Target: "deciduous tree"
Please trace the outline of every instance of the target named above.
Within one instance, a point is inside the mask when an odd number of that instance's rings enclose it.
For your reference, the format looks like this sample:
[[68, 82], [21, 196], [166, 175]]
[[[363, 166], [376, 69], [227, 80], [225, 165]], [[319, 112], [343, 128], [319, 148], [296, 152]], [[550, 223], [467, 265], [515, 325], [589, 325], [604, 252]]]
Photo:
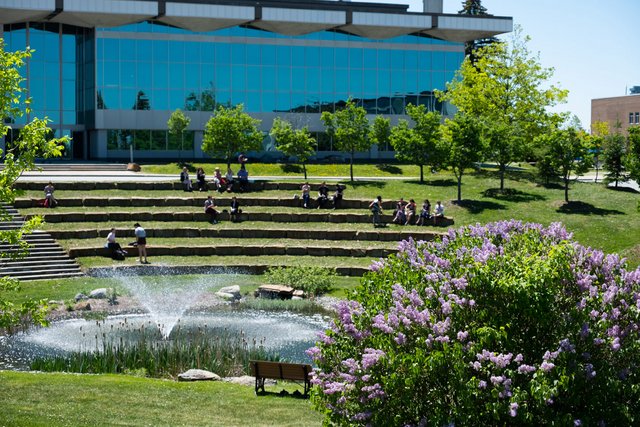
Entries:
[[372, 142], [378, 145], [379, 149], [382, 147], [387, 147], [390, 142], [391, 129], [390, 120], [391, 119], [380, 116], [376, 116], [372, 124], [370, 132], [370, 138]]
[[640, 183], [640, 125], [633, 125], [628, 128], [628, 150], [625, 159], [625, 165], [631, 179], [635, 180], [638, 183]]
[[299, 129], [294, 129], [291, 123], [280, 118], [276, 118], [273, 123], [270, 133], [275, 140], [276, 149], [280, 151], [286, 156], [294, 156], [303, 166], [304, 177], [305, 181], [307, 178], [306, 163], [311, 156], [315, 153], [316, 140], [310, 134], [307, 127]]
[[462, 114], [457, 114], [453, 120], [447, 120], [445, 126], [445, 136], [443, 139], [444, 144], [445, 162], [452, 170], [457, 179], [457, 201], [461, 203], [461, 189], [462, 177], [466, 169], [473, 167], [475, 163], [481, 160], [485, 150], [484, 141], [482, 135], [482, 126], [477, 120]]
[[355, 104], [353, 100], [349, 99], [344, 108], [333, 113], [326, 111], [322, 113], [321, 118], [328, 132], [334, 139], [335, 145], [338, 150], [350, 153], [350, 178], [352, 183], [354, 181], [353, 172], [353, 163], [355, 153], [365, 151], [370, 149], [372, 142], [369, 136], [369, 122], [366, 116], [366, 110], [362, 107]]
[[609, 126], [607, 122], [601, 121], [596, 121], [592, 123], [591, 130], [591, 149], [593, 150], [594, 160], [594, 167], [596, 171], [595, 182], [596, 184], [598, 182], [600, 166], [600, 159], [603, 149], [605, 139], [609, 133]]
[[173, 112], [168, 120], [167, 124], [169, 133], [175, 135], [179, 135], [181, 143], [179, 158], [181, 158], [184, 147], [184, 132], [189, 125], [191, 121], [190, 117], [186, 116], [182, 110], [178, 109]]
[[219, 105], [214, 112], [210, 119], [206, 122], [203, 138], [202, 151], [214, 156], [219, 156], [225, 159], [229, 169], [233, 156], [240, 152], [245, 152], [260, 149], [263, 138], [263, 133], [257, 129], [261, 121], [253, 118], [244, 111], [243, 103], [239, 105], [229, 108]]
[[618, 188], [618, 184], [621, 180], [623, 182], [628, 180], [628, 175], [624, 163], [626, 152], [626, 144], [625, 139], [620, 130], [620, 124], [618, 123], [616, 130], [613, 134], [609, 134], [604, 141], [603, 164], [606, 171], [605, 178], [605, 183], [615, 182], [615, 188]]
[[500, 189], [504, 190], [504, 178], [506, 169], [510, 163], [522, 159], [527, 151], [527, 146], [536, 136], [557, 125], [563, 118], [559, 115], [548, 112], [547, 108], [564, 101], [568, 92], [548, 83], [553, 74], [553, 69], [542, 67], [537, 56], [533, 56], [527, 47], [528, 37], [523, 37], [520, 29], [516, 28], [509, 43], [503, 42], [490, 44], [476, 51], [477, 61], [473, 64], [466, 58], [453, 81], [448, 84], [446, 92], [436, 92], [440, 100], [452, 102], [461, 112], [477, 118], [484, 122], [490, 131], [488, 138], [489, 150], [489, 158], [498, 164], [500, 175]]
[[[14, 184], [24, 171], [35, 169], [35, 158], [47, 158], [61, 155], [64, 144], [68, 138], [49, 138], [51, 131], [47, 126], [47, 119], [35, 118], [21, 129], [18, 137], [4, 151], [0, 150], [0, 157], [4, 156], [4, 166], [0, 171], [0, 223], [12, 219], [3, 205], [13, 203], [20, 191], [14, 188]], [[6, 123], [13, 122], [15, 118], [22, 116], [29, 111], [30, 100], [24, 96], [20, 69], [32, 54], [32, 50], [9, 52], [5, 51], [3, 42], [0, 38], [0, 140], [7, 135], [9, 128]], [[29, 300], [19, 304], [13, 303], [0, 295], [0, 328], [10, 331], [27, 317], [37, 324], [46, 325], [46, 301]], [[23, 235], [28, 234], [42, 223], [41, 216], [35, 216], [16, 229], [0, 229], [0, 245], [13, 245], [22, 249], [15, 252], [4, 251], [0, 252], [0, 260], [20, 257], [25, 255], [28, 246], [22, 239]], [[8, 277], [0, 277], [0, 292], [20, 290], [19, 282]]]

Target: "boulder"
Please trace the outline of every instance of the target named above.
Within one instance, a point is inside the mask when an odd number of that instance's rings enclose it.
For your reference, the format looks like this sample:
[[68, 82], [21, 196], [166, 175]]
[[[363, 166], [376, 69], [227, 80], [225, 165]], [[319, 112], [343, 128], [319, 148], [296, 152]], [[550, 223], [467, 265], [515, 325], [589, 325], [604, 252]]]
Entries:
[[89, 302], [87, 301], [81, 301], [83, 302], [78, 302], [78, 303], [74, 305], [73, 310], [76, 311], [89, 311], [91, 310], [91, 306]]
[[221, 288], [216, 293], [216, 295], [224, 299], [237, 300], [241, 299], [240, 287], [237, 285], [233, 285], [235, 286], [229, 286]]
[[88, 298], [88, 296], [87, 296], [82, 293], [79, 293], [75, 295], [74, 299], [76, 302], [89, 299]]
[[178, 374], [178, 381], [220, 381], [221, 377], [214, 373], [205, 370], [197, 369], [190, 369], [183, 373]]
[[89, 298], [98, 299], [104, 299], [108, 297], [108, 292], [110, 291], [106, 288], [99, 288], [90, 292], [89, 297]]

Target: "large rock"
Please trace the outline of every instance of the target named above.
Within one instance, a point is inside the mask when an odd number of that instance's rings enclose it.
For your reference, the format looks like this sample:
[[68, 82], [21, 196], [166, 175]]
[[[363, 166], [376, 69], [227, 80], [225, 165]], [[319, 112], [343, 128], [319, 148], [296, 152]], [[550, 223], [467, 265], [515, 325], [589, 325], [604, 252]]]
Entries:
[[77, 302], [81, 301], [89, 299], [88, 298], [88, 297], [82, 293], [79, 293], [75, 295], [74, 300]]
[[106, 288], [98, 288], [90, 292], [89, 297], [89, 298], [98, 299], [104, 299], [108, 297], [108, 292], [110, 291]]
[[197, 369], [191, 369], [187, 371], [178, 375], [178, 381], [220, 381], [221, 377], [214, 373], [205, 370]]
[[221, 288], [216, 294], [219, 297], [229, 300], [237, 300], [241, 299], [240, 287], [237, 285], [233, 285], [235, 286], [229, 286]]
[[89, 302], [87, 301], [81, 301], [74, 305], [73, 310], [74, 311], [89, 311], [91, 310], [91, 306]]

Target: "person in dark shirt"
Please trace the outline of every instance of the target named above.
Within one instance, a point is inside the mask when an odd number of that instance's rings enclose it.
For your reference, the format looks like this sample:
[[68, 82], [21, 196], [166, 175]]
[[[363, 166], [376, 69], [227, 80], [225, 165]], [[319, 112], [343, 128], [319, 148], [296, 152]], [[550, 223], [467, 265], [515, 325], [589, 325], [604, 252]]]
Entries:
[[322, 182], [318, 190], [318, 195], [317, 202], [318, 206], [317, 209], [323, 208], [326, 204], [328, 200], [328, 188], [326, 184], [326, 182]]
[[236, 196], [233, 196], [231, 201], [230, 210], [230, 218], [232, 222], [239, 222], [240, 218], [240, 214], [242, 213], [242, 209], [240, 209], [240, 204]]

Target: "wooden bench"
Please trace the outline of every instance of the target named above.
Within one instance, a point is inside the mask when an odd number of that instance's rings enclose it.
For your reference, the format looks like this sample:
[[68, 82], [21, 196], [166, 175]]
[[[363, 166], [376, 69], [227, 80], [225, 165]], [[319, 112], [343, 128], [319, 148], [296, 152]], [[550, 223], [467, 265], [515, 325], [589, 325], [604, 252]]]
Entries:
[[256, 378], [255, 383], [255, 393], [258, 394], [260, 388], [264, 394], [264, 383], [265, 379], [273, 379], [288, 380], [304, 384], [304, 396], [307, 397], [311, 387], [310, 378], [312, 367], [307, 364], [283, 363], [279, 362], [259, 361], [249, 361], [252, 374]]

